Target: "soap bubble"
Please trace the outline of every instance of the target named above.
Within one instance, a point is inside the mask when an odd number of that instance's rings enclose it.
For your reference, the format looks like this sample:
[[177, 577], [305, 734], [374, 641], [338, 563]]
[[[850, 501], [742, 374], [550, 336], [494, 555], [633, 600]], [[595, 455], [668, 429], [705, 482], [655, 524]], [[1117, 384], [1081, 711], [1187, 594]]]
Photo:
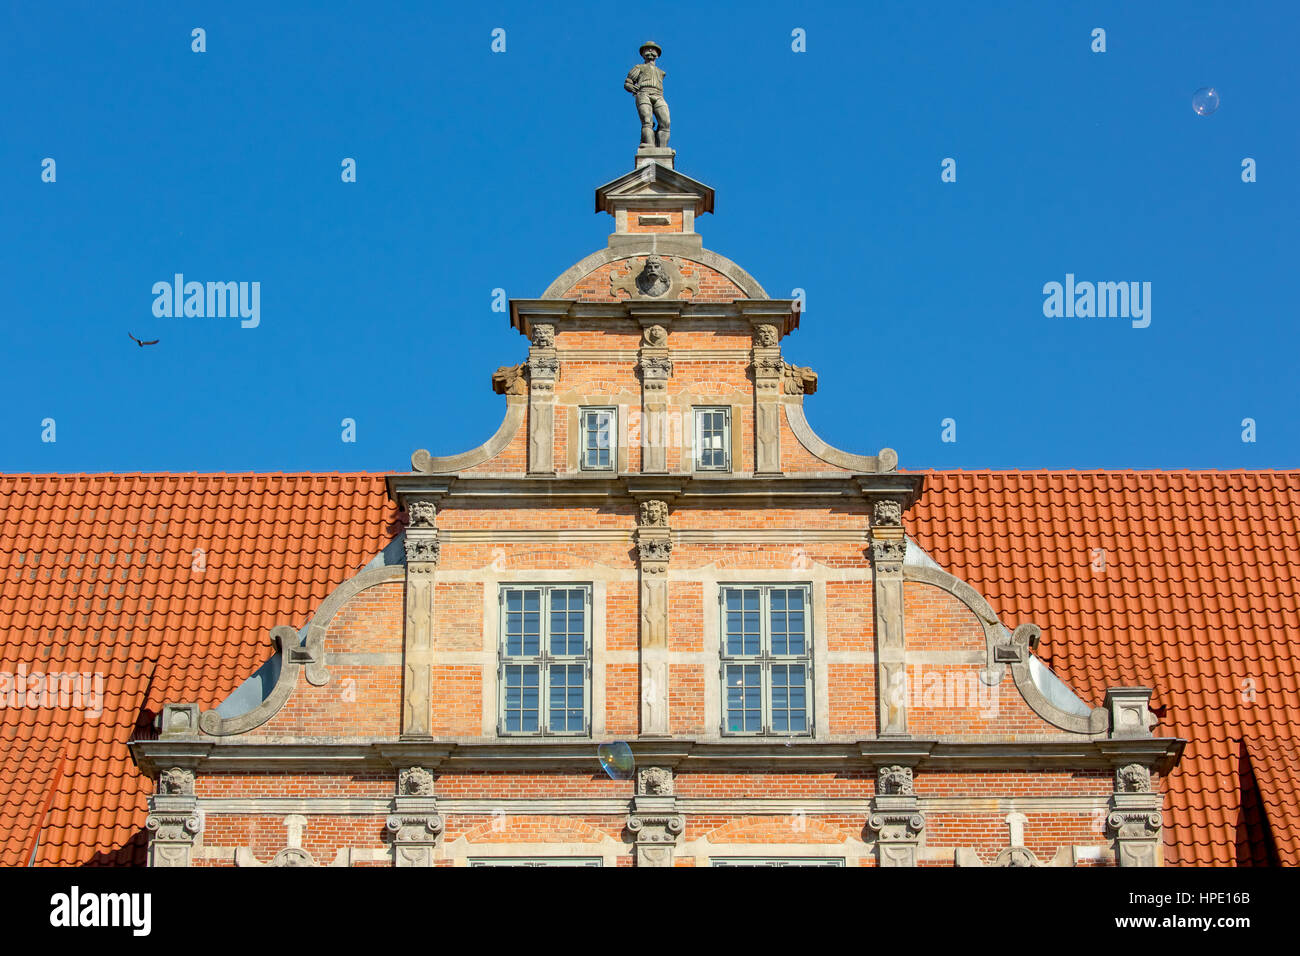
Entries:
[[1212, 114], [1218, 108], [1220, 97], [1214, 88], [1208, 87], [1197, 90], [1192, 99], [1192, 106], [1197, 115], [1206, 116]]
[[629, 745], [621, 740], [610, 743], [603, 743], [598, 745], [597, 754], [600, 764], [609, 777], [613, 779], [630, 779], [634, 770], [634, 759]]

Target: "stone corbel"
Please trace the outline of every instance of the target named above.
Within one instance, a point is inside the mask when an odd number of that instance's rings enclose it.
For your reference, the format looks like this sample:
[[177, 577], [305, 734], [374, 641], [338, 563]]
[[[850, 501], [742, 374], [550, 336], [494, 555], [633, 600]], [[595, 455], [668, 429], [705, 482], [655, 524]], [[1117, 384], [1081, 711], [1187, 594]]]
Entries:
[[673, 365], [669, 357], [667, 328], [662, 324], [643, 319], [646, 324], [643, 330], [642, 344], [638, 354], [638, 365], [642, 386], [642, 414], [641, 431], [642, 460], [641, 471], [648, 474], [667, 473], [667, 384], [673, 373]]
[[432, 773], [422, 767], [410, 767], [400, 771], [392, 810], [386, 821], [386, 829], [393, 834], [393, 864], [397, 867], [428, 867], [433, 865], [434, 850], [444, 829], [444, 821], [438, 810]]
[[671, 532], [668, 521], [668, 502], [658, 499], [647, 499], [639, 502], [639, 523], [635, 533], [640, 581], [640, 622], [639, 637], [641, 693], [641, 731], [643, 736], [666, 736], [669, 732], [669, 713], [668, 634], [669, 616], [667, 571], [672, 550]]
[[920, 834], [925, 825], [925, 819], [913, 790], [913, 768], [905, 765], [878, 766], [876, 791], [867, 825], [875, 833], [878, 864], [883, 867], [913, 867], [917, 865]]
[[559, 362], [555, 344], [555, 325], [539, 323], [531, 325], [532, 343], [527, 364], [529, 384], [529, 442], [528, 469], [530, 474], [554, 474], [554, 388], [559, 375]]

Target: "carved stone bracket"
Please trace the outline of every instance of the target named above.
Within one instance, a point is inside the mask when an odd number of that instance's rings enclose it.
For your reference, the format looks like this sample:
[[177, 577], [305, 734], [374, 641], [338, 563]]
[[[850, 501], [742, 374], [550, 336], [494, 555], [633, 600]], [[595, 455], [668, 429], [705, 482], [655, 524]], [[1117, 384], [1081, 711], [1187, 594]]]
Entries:
[[918, 799], [913, 792], [913, 771], [911, 766], [892, 764], [878, 767], [876, 787], [872, 811], [867, 822], [868, 828], [876, 833], [877, 860], [880, 866], [916, 866], [920, 834], [926, 823]]
[[1111, 797], [1111, 810], [1106, 821], [1114, 836], [1116, 861], [1119, 866], [1151, 867], [1159, 865], [1162, 824], [1162, 795], [1152, 789], [1150, 768], [1138, 763], [1131, 763], [1115, 768], [1115, 789]]
[[627, 828], [633, 834], [637, 867], [668, 867], [673, 865], [674, 852], [678, 839], [685, 829], [685, 819], [676, 813], [634, 813], [628, 816]]
[[149, 812], [145, 825], [148, 836], [148, 864], [154, 867], [189, 867], [196, 840], [202, 829], [202, 816], [198, 810], [193, 770], [176, 767], [163, 772], [160, 776], [158, 792], [148, 799]]
[[434, 850], [444, 830], [444, 821], [438, 810], [433, 773], [424, 768], [416, 766], [403, 769], [399, 772], [393, 810], [387, 818], [386, 827], [393, 836], [393, 864], [398, 867], [427, 867], [433, 865]]

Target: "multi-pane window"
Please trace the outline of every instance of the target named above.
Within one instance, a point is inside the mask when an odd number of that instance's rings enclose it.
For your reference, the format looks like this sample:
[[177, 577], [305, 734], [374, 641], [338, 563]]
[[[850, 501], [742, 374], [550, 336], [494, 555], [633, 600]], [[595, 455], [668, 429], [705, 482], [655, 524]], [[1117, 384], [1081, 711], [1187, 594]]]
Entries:
[[501, 613], [500, 709], [500, 733], [512, 735], [580, 735], [589, 733], [590, 619], [590, 587], [561, 585], [557, 586], [503, 586], [500, 593]]
[[473, 859], [468, 862], [471, 867], [512, 866], [525, 867], [602, 867], [602, 858], [566, 857], [514, 858], [498, 857]]
[[806, 735], [811, 733], [812, 662], [808, 587], [804, 586], [766, 585], [723, 587], [720, 592], [722, 626], [721, 630], [723, 733], [745, 735]]
[[616, 410], [612, 408], [583, 408], [580, 412], [580, 429], [581, 467], [585, 470], [614, 470], [614, 458], [616, 450]]
[[755, 858], [742, 857], [720, 858], [715, 857], [710, 860], [710, 866], [763, 866], [768, 867], [807, 866], [821, 866], [842, 867], [846, 864], [843, 858]]
[[730, 458], [730, 408], [725, 407], [699, 407], [694, 409], [695, 443], [695, 469], [710, 471], [729, 471], [731, 467]]

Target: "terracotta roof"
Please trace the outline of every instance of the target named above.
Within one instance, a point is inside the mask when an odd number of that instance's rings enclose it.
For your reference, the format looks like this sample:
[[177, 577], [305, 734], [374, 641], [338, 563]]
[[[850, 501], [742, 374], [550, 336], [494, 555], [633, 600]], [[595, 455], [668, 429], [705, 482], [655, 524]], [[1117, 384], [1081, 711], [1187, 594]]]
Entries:
[[[143, 864], [145, 803], [150, 787], [132, 766], [125, 742], [149, 729], [162, 701], [191, 701], [214, 707], [269, 655], [268, 632], [276, 623], [302, 624], [326, 595], [381, 550], [397, 530], [381, 474], [0, 476], [0, 672], [94, 672], [104, 676], [102, 714], [63, 706], [1, 709], [0, 863], [23, 862], [39, 834], [38, 864]], [[1292, 744], [1300, 711], [1297, 666], [1300, 472], [957, 472], [927, 472], [927, 491], [908, 519], [909, 531], [940, 565], [978, 588], [1009, 626], [1030, 619], [1044, 628], [1040, 655], [1083, 699], [1099, 704], [1108, 685], [1154, 686], [1162, 722], [1156, 732], [1189, 740], [1182, 763], [1169, 779], [1166, 860], [1186, 865], [1268, 861], [1239, 838], [1255, 818], [1283, 861], [1297, 863], [1295, 787], [1299, 762]]]
[[[1008, 626], [1031, 620], [1044, 629], [1038, 654], [1082, 699], [1098, 705], [1109, 685], [1153, 686], [1161, 734], [1188, 740], [1182, 760], [1166, 782], [1172, 826], [1166, 829], [1166, 862], [1187, 865], [1228, 865], [1238, 862], [1237, 830], [1242, 821], [1242, 742], [1290, 745], [1300, 726], [1300, 521], [1300, 472], [1237, 471], [991, 472], [929, 472], [926, 491], [908, 518], [909, 531], [939, 564], [978, 589]], [[1268, 804], [1268, 817], [1278, 847], [1297, 845], [1285, 812]], [[1300, 765], [1292, 758], [1269, 757], [1278, 777]], [[1255, 766], [1263, 792], [1268, 770]]]
[[[7, 866], [40, 834], [36, 864], [144, 864], [144, 821], [151, 784], [137, 773], [126, 748], [128, 739], [148, 734], [162, 702], [196, 701], [205, 709], [218, 704], [270, 655], [269, 628], [280, 623], [301, 625], [331, 590], [370, 560], [390, 540], [395, 510], [386, 498], [382, 474], [165, 475], [0, 475], [0, 674], [101, 674], [103, 705], [96, 708], [93, 682], [78, 702], [71, 684], [67, 700], [29, 700], [37, 706], [0, 709], [0, 746], [7, 791], [0, 790], [0, 832]], [[51, 790], [51, 754], [66, 752], [65, 773], [46, 812], [37, 812]]]
[[1246, 742], [1246, 747], [1274, 849], [1281, 865], [1300, 866], [1300, 833], [1295, 823], [1300, 820], [1300, 749], [1293, 740], [1266, 741], [1257, 739]]

